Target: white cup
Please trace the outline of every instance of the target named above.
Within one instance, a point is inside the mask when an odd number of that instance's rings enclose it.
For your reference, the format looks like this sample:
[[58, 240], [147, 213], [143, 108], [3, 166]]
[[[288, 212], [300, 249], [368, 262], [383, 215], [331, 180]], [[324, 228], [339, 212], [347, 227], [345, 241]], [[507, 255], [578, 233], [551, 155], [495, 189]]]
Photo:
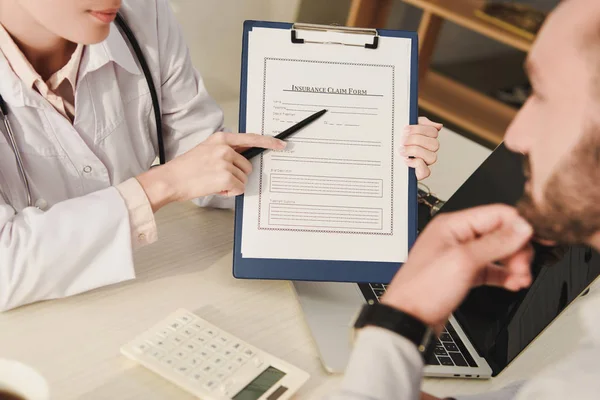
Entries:
[[32, 368], [19, 362], [5, 359], [0, 359], [0, 392], [5, 391], [12, 394], [19, 395], [27, 400], [50, 400], [49, 388], [46, 379]]

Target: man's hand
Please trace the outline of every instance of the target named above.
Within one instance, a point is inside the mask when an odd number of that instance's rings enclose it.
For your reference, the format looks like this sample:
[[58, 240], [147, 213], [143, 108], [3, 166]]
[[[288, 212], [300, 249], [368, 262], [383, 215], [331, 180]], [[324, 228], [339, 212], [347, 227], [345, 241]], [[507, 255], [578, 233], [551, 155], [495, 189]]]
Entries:
[[237, 196], [244, 192], [248, 176], [252, 170], [252, 164], [238, 152], [251, 147], [259, 147], [267, 149], [280, 150], [285, 148], [285, 142], [269, 136], [250, 134], [236, 134], [219, 132], [212, 135], [205, 141], [186, 153], [159, 167], [153, 169], [137, 177], [146, 193], [154, 212], [170, 202], [183, 201], [214, 194], [219, 194], [227, 196]]
[[439, 333], [451, 314], [460, 304], [472, 288], [481, 285], [492, 285], [515, 291], [528, 287], [531, 283], [530, 262], [533, 254], [528, 242], [532, 236], [532, 229], [518, 214], [514, 208], [501, 205], [493, 205], [439, 216], [433, 219], [418, 239], [405, 263], [394, 278], [381, 302], [414, 316], [435, 329]]

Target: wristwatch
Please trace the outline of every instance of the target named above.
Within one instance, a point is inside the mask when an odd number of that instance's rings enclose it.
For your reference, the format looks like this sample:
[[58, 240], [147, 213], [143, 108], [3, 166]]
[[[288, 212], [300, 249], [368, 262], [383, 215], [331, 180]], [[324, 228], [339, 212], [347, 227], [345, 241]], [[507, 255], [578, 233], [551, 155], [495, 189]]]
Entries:
[[362, 309], [358, 315], [354, 324], [355, 331], [366, 326], [373, 326], [383, 328], [391, 331], [404, 337], [416, 345], [419, 352], [426, 363], [432, 355], [435, 345], [435, 333], [430, 327], [416, 318], [406, 313], [386, 305], [370, 300]]

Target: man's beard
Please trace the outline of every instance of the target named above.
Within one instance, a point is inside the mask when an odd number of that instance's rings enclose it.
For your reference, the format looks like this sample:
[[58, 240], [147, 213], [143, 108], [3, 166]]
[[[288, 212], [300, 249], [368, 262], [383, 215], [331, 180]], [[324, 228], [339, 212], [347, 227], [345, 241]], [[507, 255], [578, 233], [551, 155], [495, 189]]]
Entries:
[[[538, 203], [533, 199], [530, 187], [526, 188], [525, 193], [517, 205], [519, 212], [532, 226], [536, 234], [539, 238], [566, 244], [580, 244], [587, 243], [592, 235], [600, 230], [600, 138], [597, 131], [587, 133], [568, 158], [559, 164], [545, 186], [542, 201]], [[524, 167], [526, 176], [530, 176], [529, 160], [525, 159]]]

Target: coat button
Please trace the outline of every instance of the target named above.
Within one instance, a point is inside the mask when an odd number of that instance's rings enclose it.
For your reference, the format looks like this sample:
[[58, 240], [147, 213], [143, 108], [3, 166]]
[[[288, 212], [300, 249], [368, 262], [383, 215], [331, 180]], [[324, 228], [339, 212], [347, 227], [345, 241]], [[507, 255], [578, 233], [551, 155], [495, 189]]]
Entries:
[[38, 199], [35, 204], [35, 207], [41, 210], [45, 210], [48, 206], [48, 204], [46, 200], [44, 199]]
[[91, 173], [92, 171], [92, 167], [88, 165], [84, 167], [83, 170], [84, 173]]

